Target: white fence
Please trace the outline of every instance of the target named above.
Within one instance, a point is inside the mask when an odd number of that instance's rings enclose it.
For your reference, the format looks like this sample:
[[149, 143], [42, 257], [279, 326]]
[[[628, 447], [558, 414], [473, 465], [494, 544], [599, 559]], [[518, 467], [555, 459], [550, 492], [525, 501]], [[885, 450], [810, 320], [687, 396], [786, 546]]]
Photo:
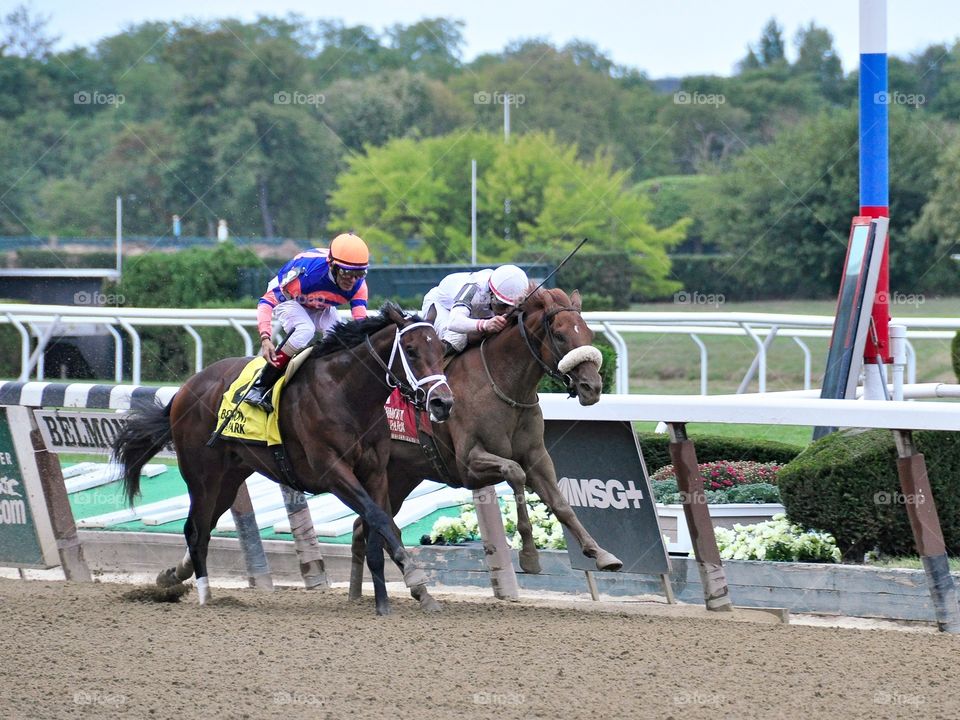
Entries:
[[[256, 309], [212, 309], [190, 310], [159, 308], [122, 308], [42, 305], [0, 304], [0, 324], [11, 324], [20, 334], [20, 381], [44, 378], [43, 350], [54, 335], [88, 334], [93, 327], [113, 336], [115, 363], [115, 382], [121, 383], [124, 354], [123, 333], [130, 338], [132, 383], [141, 383], [141, 346], [139, 329], [152, 327], [177, 328], [191, 337], [194, 343], [194, 367], [198, 372], [205, 364], [203, 341], [196, 328], [229, 327], [237, 331], [244, 355], [255, 352], [251, 333], [256, 327]], [[791, 338], [804, 357], [804, 390], [810, 390], [813, 367], [812, 353], [805, 340], [811, 338], [829, 338], [834, 319], [829, 316], [723, 312], [586, 312], [584, 316], [591, 328], [609, 338], [618, 355], [617, 393], [629, 392], [629, 351], [624, 335], [631, 333], [686, 334], [698, 349], [700, 360], [700, 395], [708, 395], [709, 351], [701, 336], [734, 336], [749, 338], [756, 346], [756, 354], [737, 391], [743, 393], [755, 377], [760, 393], [766, 392], [768, 350], [776, 337]], [[907, 327], [907, 383], [916, 383], [916, 354], [910, 340], [950, 340], [960, 328], [960, 318], [898, 318], [897, 322]]]

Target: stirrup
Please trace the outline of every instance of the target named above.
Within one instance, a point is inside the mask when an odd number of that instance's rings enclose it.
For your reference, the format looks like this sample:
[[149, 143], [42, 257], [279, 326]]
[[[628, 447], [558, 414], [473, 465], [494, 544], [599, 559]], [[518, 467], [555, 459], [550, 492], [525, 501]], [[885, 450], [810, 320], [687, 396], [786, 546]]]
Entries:
[[253, 387], [250, 392], [244, 400], [245, 403], [258, 407], [270, 414], [274, 409], [270, 398], [271, 388], [263, 388]]

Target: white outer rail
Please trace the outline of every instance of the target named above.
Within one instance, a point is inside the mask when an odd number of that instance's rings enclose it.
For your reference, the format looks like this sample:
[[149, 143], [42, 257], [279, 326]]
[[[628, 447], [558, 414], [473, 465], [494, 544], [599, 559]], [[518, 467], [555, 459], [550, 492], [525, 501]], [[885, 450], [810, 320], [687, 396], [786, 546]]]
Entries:
[[917, 430], [960, 430], [960, 414], [957, 403], [862, 400], [858, 401], [798, 397], [778, 393], [762, 395], [732, 395], [703, 397], [695, 395], [604, 395], [597, 404], [586, 407], [559, 394], [543, 394], [539, 396], [544, 418], [555, 420], [592, 420], [733, 423], [744, 424], [817, 426], [829, 422], [830, 426]]
[[[760, 388], [766, 387], [766, 342], [770, 335], [793, 339], [804, 353], [804, 389], [811, 386], [811, 365], [807, 349], [798, 338], [829, 338], [834, 320], [829, 316], [708, 311], [704, 312], [586, 312], [584, 316], [591, 328], [607, 336], [618, 354], [616, 391], [621, 394], [629, 392], [629, 352], [623, 333], [687, 334], [698, 347], [700, 356], [700, 393], [706, 395], [709, 364], [708, 349], [698, 336], [733, 335], [752, 338], [759, 350], [755, 360]], [[121, 328], [133, 341], [133, 383], [140, 384], [139, 338], [136, 327], [177, 327], [189, 333], [195, 344], [195, 370], [199, 371], [203, 364], [203, 345], [195, 327], [233, 327], [242, 340], [245, 354], [253, 354], [253, 344], [248, 329], [256, 328], [256, 312], [255, 308], [216, 309], [125, 308], [11, 304], [0, 304], [0, 325], [11, 324], [21, 335], [21, 381], [27, 380], [36, 367], [38, 380], [43, 377], [39, 362], [40, 352], [30, 353], [31, 335], [38, 339], [39, 349], [45, 344], [44, 337], [57, 322], [67, 332], [66, 326], [91, 324], [105, 327], [113, 335], [116, 358], [122, 358]], [[906, 327], [908, 340], [938, 339], [949, 340], [960, 327], [960, 318], [938, 318], [910, 317], [895, 320]], [[916, 354], [908, 341], [907, 382], [916, 382]], [[349, 313], [342, 311], [341, 317], [349, 320]]]

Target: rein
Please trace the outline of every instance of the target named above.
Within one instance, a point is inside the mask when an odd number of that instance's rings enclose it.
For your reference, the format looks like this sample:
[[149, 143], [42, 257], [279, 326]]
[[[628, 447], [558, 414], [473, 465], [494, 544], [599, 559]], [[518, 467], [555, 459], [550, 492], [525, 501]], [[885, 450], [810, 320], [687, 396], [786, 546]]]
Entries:
[[[537, 349], [531, 341], [524, 324], [524, 311], [520, 310], [518, 314], [518, 325], [520, 333], [529, 352], [541, 367], [545, 373], [565, 386], [570, 397], [576, 396], [572, 380], [569, 374], [563, 374], [547, 365]], [[480, 353], [483, 366], [488, 379], [497, 397], [512, 407], [517, 408], [533, 408], [539, 405], [539, 399], [532, 403], [526, 403], [514, 400], [508, 396], [498, 387], [491, 374], [483, 347], [488, 337], [484, 337], [480, 345]], [[551, 350], [559, 361], [562, 356], [550, 327], [550, 321], [556, 314], [566, 311], [577, 311], [572, 307], [558, 307], [545, 312], [542, 321], [545, 337], [549, 339]]]
[[[518, 323], [521, 335], [530, 353], [549, 376], [566, 387], [569, 397], [575, 397], [576, 393], [573, 386], [573, 381], [570, 375], [553, 369], [544, 361], [536, 347], [531, 342], [524, 323], [524, 311], [519, 312]], [[564, 311], [577, 312], [574, 307], [557, 307], [545, 312], [542, 319], [544, 333], [550, 344], [550, 348], [559, 363], [563, 356], [558, 347], [553, 333], [550, 326], [550, 322], [554, 316]]]

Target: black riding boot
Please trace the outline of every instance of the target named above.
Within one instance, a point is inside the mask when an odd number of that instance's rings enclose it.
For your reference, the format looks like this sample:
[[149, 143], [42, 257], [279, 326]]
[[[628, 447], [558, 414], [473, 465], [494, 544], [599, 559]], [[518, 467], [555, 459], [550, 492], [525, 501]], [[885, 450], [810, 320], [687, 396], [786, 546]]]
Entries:
[[243, 402], [262, 408], [268, 413], [273, 412], [273, 408], [270, 397], [272, 388], [276, 381], [283, 375], [285, 368], [279, 368], [270, 363], [267, 363], [245, 398]]

